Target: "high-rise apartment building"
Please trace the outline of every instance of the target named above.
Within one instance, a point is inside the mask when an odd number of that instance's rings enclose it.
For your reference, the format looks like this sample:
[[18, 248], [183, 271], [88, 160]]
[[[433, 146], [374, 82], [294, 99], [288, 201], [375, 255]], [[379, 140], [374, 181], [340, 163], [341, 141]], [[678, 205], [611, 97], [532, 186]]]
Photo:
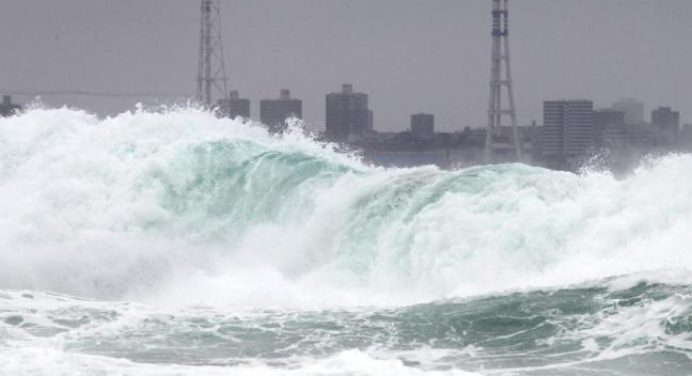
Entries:
[[585, 155], [588, 149], [594, 146], [594, 131], [593, 102], [588, 100], [561, 100], [544, 102], [544, 125], [541, 135], [541, 150], [544, 158], [555, 158], [565, 160]]
[[587, 150], [594, 146], [593, 106], [593, 102], [588, 100], [572, 100], [567, 102], [567, 110], [565, 126], [565, 153], [568, 157], [573, 156], [578, 156], [586, 154]]
[[357, 93], [353, 91], [353, 86], [349, 84], [344, 84], [340, 93], [335, 93], [327, 94], [326, 99], [326, 136], [329, 140], [338, 141], [360, 138], [373, 129], [372, 121], [373, 117], [372, 111], [368, 108], [368, 95], [361, 93]]
[[240, 98], [238, 91], [233, 90], [230, 93], [228, 98], [218, 100], [218, 105], [219, 107], [218, 112], [220, 116], [225, 117], [234, 118], [239, 117], [246, 118], [250, 118], [250, 100], [248, 99]]
[[553, 159], [564, 159], [564, 133], [565, 111], [565, 101], [545, 101], [543, 107], [543, 126], [539, 135], [541, 153], [544, 158]]
[[264, 124], [268, 126], [271, 131], [276, 132], [281, 132], [287, 127], [286, 120], [290, 118], [295, 118], [302, 119], [302, 101], [291, 97], [290, 90], [282, 88], [279, 99], [266, 99], [260, 101], [260, 121]]

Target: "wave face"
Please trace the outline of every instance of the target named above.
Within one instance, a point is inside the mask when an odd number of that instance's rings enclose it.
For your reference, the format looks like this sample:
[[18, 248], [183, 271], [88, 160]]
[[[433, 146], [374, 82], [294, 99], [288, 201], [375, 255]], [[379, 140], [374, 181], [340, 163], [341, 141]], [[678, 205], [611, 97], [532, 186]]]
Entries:
[[[138, 111], [102, 120], [81, 111], [65, 109], [37, 109], [0, 121], [0, 355], [15, 366], [13, 374], [37, 372], [25, 360], [42, 357], [46, 365], [63, 365], [83, 374], [104, 367], [128, 374], [223, 374], [225, 365], [246, 374], [375, 374], [451, 373], [576, 374], [592, 366], [621, 374], [685, 374], [692, 353], [690, 287], [692, 279], [692, 233], [692, 156], [678, 155], [651, 161], [627, 178], [617, 179], [606, 173], [571, 174], [516, 164], [443, 171], [436, 168], [386, 169], [371, 167], [295, 131], [276, 138], [253, 124], [221, 119], [193, 108], [157, 113]], [[651, 364], [671, 364], [666, 373]]]

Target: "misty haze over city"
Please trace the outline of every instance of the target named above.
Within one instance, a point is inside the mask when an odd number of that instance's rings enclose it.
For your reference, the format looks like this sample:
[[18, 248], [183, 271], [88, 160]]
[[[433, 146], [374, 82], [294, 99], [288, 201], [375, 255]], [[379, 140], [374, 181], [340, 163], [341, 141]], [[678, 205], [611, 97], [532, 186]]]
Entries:
[[[437, 129], [446, 131], [485, 126], [489, 69], [488, 0], [349, 0], [258, 0], [254, 1], [222, 1], [222, 27], [229, 87], [240, 91], [241, 96], [252, 99], [255, 118], [259, 99], [276, 97], [280, 88], [291, 88], [293, 95], [304, 100], [304, 118], [310, 127], [324, 128], [324, 94], [339, 90], [342, 83], [352, 83], [356, 90], [369, 94], [377, 130], [398, 132], [408, 127], [408, 115], [419, 112], [435, 113]], [[692, 53], [680, 36], [692, 33], [688, 17], [692, 12], [692, 2], [684, 0], [647, 1], [643, 0], [517, 0], [512, 3], [511, 40], [518, 119], [521, 125], [542, 121], [542, 100], [564, 98], [590, 98], [601, 108], [627, 96], [645, 102], [647, 112], [663, 104], [682, 110], [682, 123], [689, 121]], [[115, 93], [152, 92], [194, 96], [197, 58], [199, 18], [197, 2], [180, 0], [116, 1], [99, 0], [23, 1], [9, 1], [0, 16], [0, 40], [3, 46], [0, 90], [36, 93], [69, 90]], [[152, 98], [101, 98], [44, 95], [43, 101], [52, 105], [64, 104], [91, 110], [103, 115], [130, 109], [135, 102], [152, 103]], [[22, 103], [33, 97], [13, 95]]]
[[690, 376], [692, 371], [692, 133], [692, 0], [5, 0], [0, 19], [0, 376]]

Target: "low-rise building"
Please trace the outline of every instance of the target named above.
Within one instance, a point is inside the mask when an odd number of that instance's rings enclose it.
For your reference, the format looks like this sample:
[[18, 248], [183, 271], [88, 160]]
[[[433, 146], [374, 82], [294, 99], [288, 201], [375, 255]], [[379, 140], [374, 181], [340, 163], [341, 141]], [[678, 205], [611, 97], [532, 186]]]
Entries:
[[229, 97], [225, 99], [220, 99], [218, 102], [218, 112], [219, 116], [231, 118], [241, 117], [242, 118], [249, 119], [251, 115], [250, 107], [251, 105], [250, 99], [240, 98], [238, 91], [233, 90], [229, 93]]
[[430, 140], [434, 138], [434, 115], [430, 114], [422, 113], [411, 115], [411, 119], [410, 130], [413, 138], [421, 140]]
[[285, 130], [287, 126], [286, 119], [293, 118], [302, 119], [302, 101], [291, 97], [290, 90], [286, 89], [282, 89], [280, 92], [280, 97], [277, 99], [265, 99], [260, 101], [260, 121], [268, 127], [273, 132], [281, 132]]
[[4, 95], [3, 97], [2, 104], [0, 104], [0, 116], [4, 117], [8, 117], [13, 115], [20, 111], [21, 111], [22, 107], [20, 105], [13, 103], [10, 95]]

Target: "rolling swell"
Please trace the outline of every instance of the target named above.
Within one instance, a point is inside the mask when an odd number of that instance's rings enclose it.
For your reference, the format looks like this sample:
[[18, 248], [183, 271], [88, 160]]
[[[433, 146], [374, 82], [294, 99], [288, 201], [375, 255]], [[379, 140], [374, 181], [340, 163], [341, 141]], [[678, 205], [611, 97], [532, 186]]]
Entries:
[[622, 181], [600, 173], [576, 175], [521, 165], [488, 166], [444, 172], [430, 167], [400, 170], [371, 168], [294, 132], [282, 138], [270, 137], [260, 127], [218, 119], [197, 110], [180, 110], [163, 113], [136, 112], [102, 120], [76, 110], [35, 110], [0, 122], [0, 214], [0, 286], [5, 288], [47, 290], [100, 298], [124, 298], [172, 305], [198, 303], [224, 306], [313, 308], [318, 307], [405, 304], [535, 286], [563, 285], [648, 270], [692, 267], [687, 228], [692, 224], [692, 185], [689, 176], [692, 160], [689, 156], [672, 156], [653, 162]]
[[[692, 350], [692, 292], [689, 286], [640, 283], [616, 290], [612, 279], [588, 286], [441, 301], [407, 307], [371, 310], [291, 311], [257, 311], [232, 314], [203, 309], [170, 311], [123, 303], [80, 300], [58, 295], [9, 292], [0, 295], [0, 320], [23, 341], [39, 338], [59, 344], [62, 351], [129, 360], [140, 363], [225, 366], [238, 367], [261, 364], [290, 369], [304, 365], [307, 359], [325, 359], [351, 351], [358, 351], [382, 359], [393, 359], [407, 366], [429, 371], [459, 369], [490, 374], [572, 375], [577, 374], [688, 375]], [[9, 307], [13, 308], [11, 314], [2, 312]]]

